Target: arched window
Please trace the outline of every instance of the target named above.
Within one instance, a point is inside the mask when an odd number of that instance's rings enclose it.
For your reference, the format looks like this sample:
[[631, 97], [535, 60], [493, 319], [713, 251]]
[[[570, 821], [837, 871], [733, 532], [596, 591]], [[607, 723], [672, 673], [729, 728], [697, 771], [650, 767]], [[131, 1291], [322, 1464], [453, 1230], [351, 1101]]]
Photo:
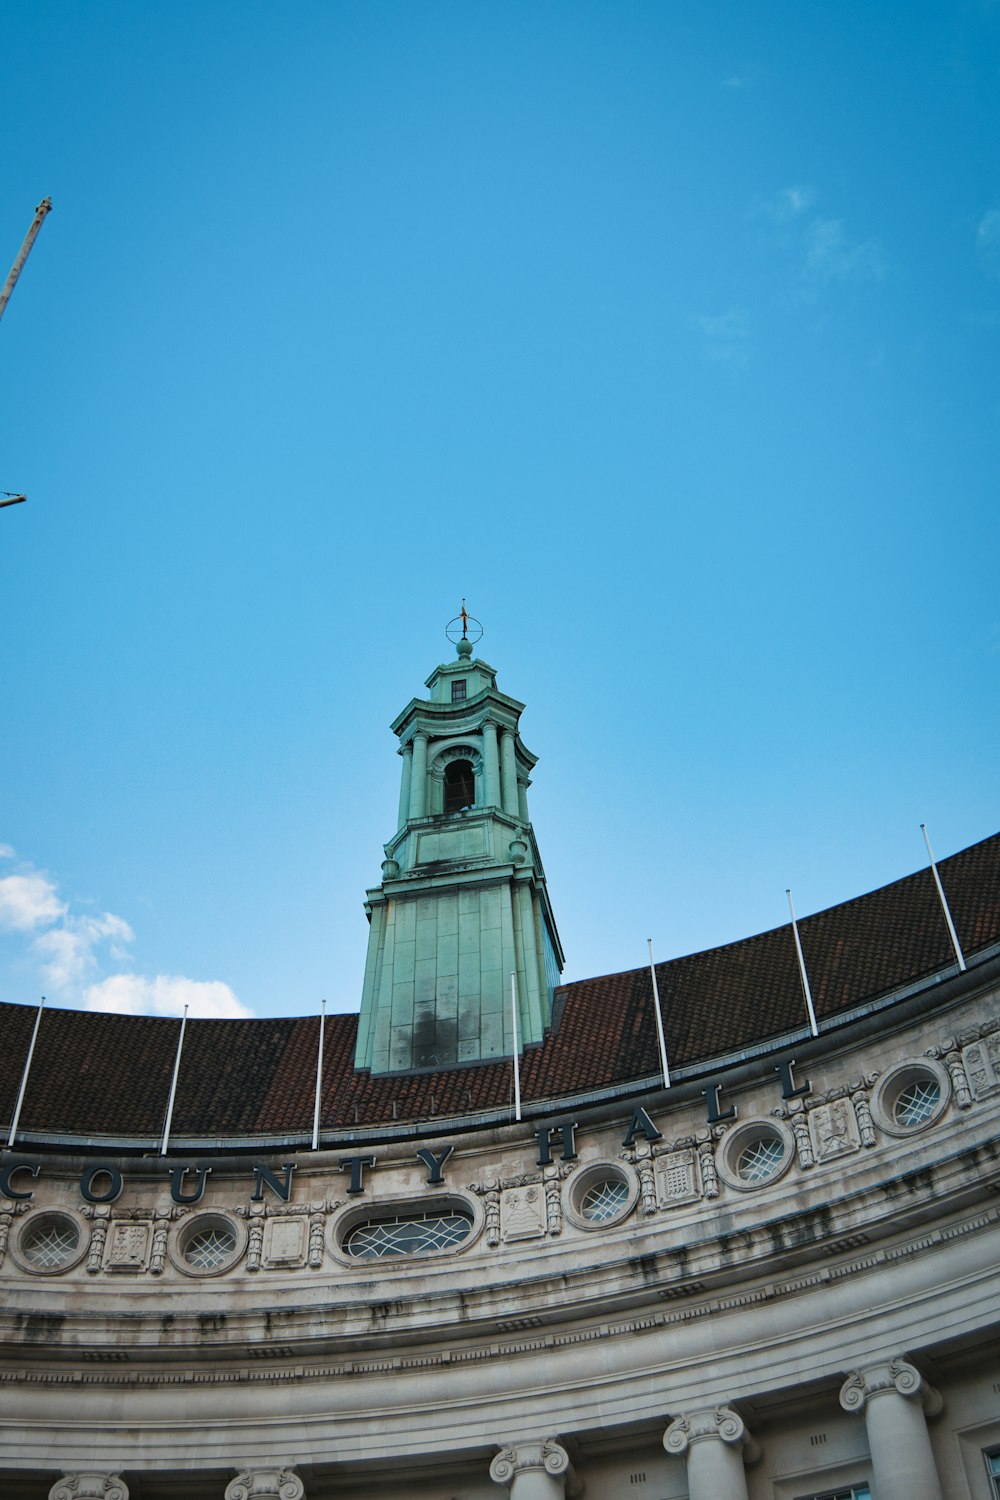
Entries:
[[453, 813], [475, 805], [475, 780], [472, 764], [467, 760], [454, 760], [446, 766], [444, 778], [444, 813]]

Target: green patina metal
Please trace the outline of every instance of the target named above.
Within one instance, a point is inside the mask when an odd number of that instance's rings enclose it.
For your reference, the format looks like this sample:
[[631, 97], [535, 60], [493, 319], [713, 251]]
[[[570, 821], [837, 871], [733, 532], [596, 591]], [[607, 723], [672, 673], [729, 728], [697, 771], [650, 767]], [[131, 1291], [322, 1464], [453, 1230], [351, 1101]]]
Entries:
[[427, 680], [429, 699], [413, 699], [393, 723], [403, 760], [397, 833], [386, 843], [381, 885], [366, 894], [370, 930], [355, 1065], [381, 1073], [472, 1063], [512, 1054], [511, 972], [517, 976], [519, 1046], [540, 1042], [551, 1018], [552, 994], [564, 961], [527, 805], [527, 791], [537, 758], [522, 744], [517, 727], [524, 705], [497, 689], [495, 668], [472, 656], [472, 644], [463, 638], [454, 661], [438, 666]]

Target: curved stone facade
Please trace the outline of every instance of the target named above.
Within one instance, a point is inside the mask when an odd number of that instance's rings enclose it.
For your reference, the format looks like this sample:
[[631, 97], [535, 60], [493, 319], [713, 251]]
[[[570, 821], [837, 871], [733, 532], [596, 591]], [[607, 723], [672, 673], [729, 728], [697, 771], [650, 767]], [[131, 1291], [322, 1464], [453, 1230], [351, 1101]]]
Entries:
[[194, 1157], [42, 1149], [41, 1144], [5, 1153], [0, 1208], [4, 1343], [0, 1470], [17, 1495], [326, 1495], [529, 1496], [799, 1497], [870, 1484], [876, 1497], [989, 1495], [983, 1452], [1000, 1446], [1000, 1407], [992, 1358], [1000, 1275], [1000, 1150], [997, 1146], [1000, 959], [988, 955], [836, 1033], [743, 1060], [704, 1080], [558, 1108], [534, 1106], [523, 1120], [395, 1136], [376, 1129], [333, 1148], [266, 1153], [253, 1147]]

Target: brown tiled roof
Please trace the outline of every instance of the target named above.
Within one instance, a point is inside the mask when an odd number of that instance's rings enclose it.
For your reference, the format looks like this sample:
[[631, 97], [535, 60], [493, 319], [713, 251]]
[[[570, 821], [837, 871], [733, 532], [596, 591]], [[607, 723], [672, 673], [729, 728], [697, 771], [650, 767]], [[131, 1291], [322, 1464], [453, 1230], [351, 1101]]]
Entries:
[[[177, 1020], [53, 1010], [43, 1015], [19, 1131], [100, 1139], [155, 1138], [162, 1129], [178, 1037]], [[311, 1130], [319, 1018], [188, 1022], [172, 1127], [173, 1137], [207, 1138], [297, 1134]], [[803, 998], [789, 925], [751, 938], [656, 965], [670, 1064], [678, 1068], [735, 1052], [804, 1026]], [[931, 874], [927, 869], [800, 921], [803, 950], [819, 1020], [875, 999], [947, 966], [954, 958]], [[527, 1103], [612, 1087], [655, 1074], [658, 1066], [649, 970], [644, 968], [571, 983], [557, 991], [558, 1024], [539, 1046], [525, 1051], [521, 1072], [522, 1096]], [[321, 1119], [324, 1132], [482, 1112], [506, 1107], [512, 1097], [510, 1060], [426, 1073], [379, 1076], [353, 1070], [357, 1017], [333, 1014], [326, 1021]], [[969, 956], [1000, 939], [1000, 839], [1000, 834], [942, 861], [939, 867], [961, 944]], [[32, 1008], [0, 1004], [0, 1121], [10, 1121], [35, 1018]]]

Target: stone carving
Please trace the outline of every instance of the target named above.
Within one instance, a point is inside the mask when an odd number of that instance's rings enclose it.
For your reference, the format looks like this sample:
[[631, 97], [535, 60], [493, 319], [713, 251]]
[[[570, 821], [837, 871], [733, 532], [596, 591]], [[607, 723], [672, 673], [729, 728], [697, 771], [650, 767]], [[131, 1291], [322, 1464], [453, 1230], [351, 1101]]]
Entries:
[[809, 1169], [816, 1163], [807, 1116], [801, 1099], [795, 1099], [777, 1107], [771, 1112], [775, 1117], [787, 1121], [793, 1133], [799, 1166], [804, 1169]]
[[494, 1180], [483, 1184], [471, 1184], [471, 1190], [484, 1199], [485, 1229], [485, 1241], [488, 1247], [496, 1247], [500, 1242], [501, 1200], [501, 1194], [498, 1183]]
[[153, 1222], [153, 1236], [149, 1272], [154, 1275], [159, 1275], [163, 1272], [166, 1256], [167, 1242], [171, 1221], [181, 1216], [185, 1210], [176, 1209], [168, 1203], [162, 1201], [156, 1208], [156, 1216]]
[[539, 1183], [505, 1189], [501, 1195], [501, 1215], [502, 1237], [505, 1243], [540, 1237], [546, 1233], [546, 1202], [548, 1194]]
[[549, 1437], [540, 1443], [532, 1442], [518, 1444], [508, 1443], [502, 1446], [490, 1465], [489, 1475], [496, 1483], [510, 1486], [521, 1471], [532, 1469], [543, 1469], [546, 1473], [555, 1477], [566, 1474], [570, 1467], [569, 1455], [556, 1437]]
[[49, 1492], [49, 1500], [129, 1500], [129, 1491], [123, 1480], [115, 1473], [81, 1472], [67, 1473], [53, 1485]]
[[639, 1178], [642, 1213], [647, 1216], [655, 1213], [658, 1207], [655, 1176], [651, 1149], [648, 1143], [644, 1141], [633, 1147], [622, 1147], [621, 1156], [634, 1167]]
[[28, 1207], [26, 1203], [3, 1199], [0, 1203], [0, 1265], [2, 1265], [6, 1254], [10, 1231], [15, 1215], [27, 1211]]
[[670, 1424], [663, 1436], [663, 1446], [668, 1453], [675, 1456], [684, 1456], [693, 1443], [706, 1439], [715, 1439], [731, 1445], [743, 1447], [752, 1445], [743, 1420], [731, 1407], [719, 1406], [693, 1415], [683, 1414]]
[[88, 1206], [83, 1207], [82, 1212], [84, 1216], [92, 1220], [92, 1231], [87, 1262], [87, 1272], [92, 1275], [100, 1271], [106, 1239], [110, 1225], [110, 1208], [106, 1205]]
[[809, 1121], [816, 1154], [820, 1160], [825, 1160], [858, 1150], [860, 1145], [857, 1115], [849, 1100], [844, 1096], [813, 1105], [809, 1112]]
[[278, 1500], [303, 1500], [305, 1493], [302, 1481], [292, 1468], [243, 1470], [227, 1485], [223, 1500], [259, 1500], [263, 1497], [274, 1497]]
[[903, 1358], [895, 1357], [887, 1363], [852, 1372], [841, 1388], [839, 1399], [843, 1410], [853, 1413], [862, 1412], [867, 1402], [873, 1397], [893, 1391], [906, 1398], [919, 1398], [927, 1415], [936, 1416], [943, 1408], [943, 1402], [938, 1392], [928, 1385], [915, 1367]]
[[870, 1093], [866, 1083], [873, 1082], [875, 1075], [868, 1075], [866, 1079], [852, 1084], [851, 1098], [854, 1109], [862, 1146], [870, 1149], [876, 1145], [877, 1138], [870, 1106]]
[[719, 1187], [715, 1161], [713, 1136], [710, 1131], [699, 1132], [696, 1138], [699, 1167], [705, 1197], [713, 1199], [719, 1196]]
[[660, 1205], [667, 1207], [696, 1200], [700, 1196], [698, 1179], [697, 1158], [694, 1150], [689, 1147], [664, 1152], [656, 1157], [656, 1175]]
[[297, 1266], [304, 1263], [307, 1226], [307, 1220], [301, 1215], [271, 1218], [267, 1225], [265, 1259], [269, 1266]]
[[940, 1047], [927, 1048], [924, 1055], [941, 1061], [947, 1069], [958, 1108], [964, 1110], [972, 1106], [973, 1098], [969, 1077], [966, 1071], [963, 1057], [956, 1038], [949, 1036]]
[[111, 1244], [107, 1262], [109, 1271], [142, 1271], [145, 1267], [151, 1232], [150, 1221], [126, 1220], [115, 1219], [111, 1227]]
[[319, 1269], [323, 1263], [325, 1219], [325, 1215], [320, 1206], [313, 1204], [309, 1219], [308, 1262], [311, 1269]]

